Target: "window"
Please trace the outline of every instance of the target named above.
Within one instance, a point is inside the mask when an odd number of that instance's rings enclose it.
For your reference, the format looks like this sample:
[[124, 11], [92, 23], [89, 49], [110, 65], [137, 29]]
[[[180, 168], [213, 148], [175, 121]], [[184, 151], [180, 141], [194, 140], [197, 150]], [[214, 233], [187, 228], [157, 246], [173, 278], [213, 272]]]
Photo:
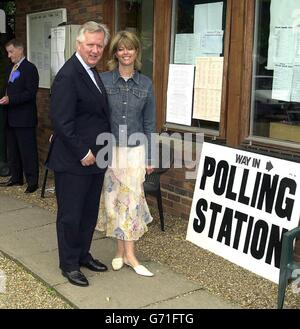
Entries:
[[261, 137], [276, 140], [295, 142], [300, 142], [300, 25], [300, 2], [296, 0], [282, 0], [278, 1], [264, 0], [256, 0], [255, 31], [255, 37], [253, 57], [252, 106], [251, 121], [251, 135], [254, 137]]
[[[187, 66], [194, 66], [195, 76], [192, 97], [192, 111], [189, 111], [187, 120], [183, 121], [191, 123], [185, 125], [202, 129], [219, 132], [222, 119], [221, 116], [221, 108], [224, 55], [224, 39], [225, 34], [227, 1], [205, 0], [173, 0], [173, 6], [172, 41], [170, 59], [170, 70], [179, 68], [184, 72], [185, 68], [188, 72]], [[174, 123], [179, 124], [182, 120], [181, 116], [183, 111], [179, 109], [170, 115], [170, 111], [174, 112], [172, 106], [168, 100], [166, 120], [168, 125]], [[168, 90], [174, 82], [169, 80]], [[170, 73], [170, 77], [175, 75]]]
[[116, 3], [117, 16], [116, 29], [117, 31], [122, 30], [126, 30], [131, 31], [136, 33], [140, 39], [142, 44], [142, 64], [143, 64], [141, 72], [151, 78], [153, 74], [153, 19], [154, 7], [153, 0], [117, 0]]

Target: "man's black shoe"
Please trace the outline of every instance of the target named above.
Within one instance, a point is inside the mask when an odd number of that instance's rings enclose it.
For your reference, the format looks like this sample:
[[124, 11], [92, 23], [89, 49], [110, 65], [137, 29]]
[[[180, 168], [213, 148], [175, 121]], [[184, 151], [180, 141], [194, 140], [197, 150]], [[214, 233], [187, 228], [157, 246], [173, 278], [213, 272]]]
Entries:
[[38, 185], [37, 184], [35, 185], [28, 185], [28, 186], [24, 193], [33, 193], [34, 192], [38, 189]]
[[16, 185], [21, 186], [24, 184], [23, 181], [16, 181], [8, 180], [7, 182], [1, 183], [1, 186], [5, 187], [16, 186]]
[[92, 271], [97, 272], [103, 272], [108, 270], [107, 266], [96, 259], [93, 259], [88, 262], [89, 263], [82, 264], [80, 265], [87, 268]]
[[87, 279], [81, 271], [74, 271], [68, 272], [62, 271], [62, 275], [68, 279], [68, 280], [71, 284], [84, 287], [89, 286], [89, 283]]

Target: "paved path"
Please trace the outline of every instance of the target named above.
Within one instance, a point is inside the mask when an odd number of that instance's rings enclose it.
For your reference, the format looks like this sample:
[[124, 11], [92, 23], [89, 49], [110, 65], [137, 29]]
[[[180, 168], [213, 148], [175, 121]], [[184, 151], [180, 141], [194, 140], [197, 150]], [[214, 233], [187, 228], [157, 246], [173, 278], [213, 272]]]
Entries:
[[58, 268], [58, 255], [56, 238], [55, 215], [40, 208], [9, 197], [0, 195], [0, 250], [15, 259], [63, 296], [75, 307], [82, 309], [90, 308], [97, 309], [224, 309], [236, 308], [236, 307], [221, 299], [211, 295], [196, 284], [188, 280], [181, 275], [175, 273], [167, 267], [150, 261], [139, 254], [140, 261], [149, 267], [156, 275], [152, 278], [139, 276], [131, 269], [126, 267], [118, 271], [113, 271], [110, 264], [114, 254], [114, 241], [104, 237], [95, 231], [92, 247], [92, 253], [94, 257], [99, 259], [109, 266], [109, 271], [104, 273], [95, 273], [83, 268], [82, 270], [89, 280], [91, 286], [83, 288], [72, 285], [61, 274]]

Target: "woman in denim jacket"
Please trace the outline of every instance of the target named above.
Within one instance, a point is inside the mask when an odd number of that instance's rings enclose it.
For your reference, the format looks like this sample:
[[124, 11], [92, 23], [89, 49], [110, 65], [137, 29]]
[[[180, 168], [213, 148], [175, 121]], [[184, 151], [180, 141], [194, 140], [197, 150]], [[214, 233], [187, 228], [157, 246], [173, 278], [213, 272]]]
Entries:
[[147, 226], [153, 219], [149, 211], [143, 188], [145, 173], [149, 174], [153, 171], [151, 155], [151, 134], [155, 132], [155, 102], [151, 80], [139, 72], [141, 68], [141, 44], [136, 35], [127, 31], [121, 31], [116, 34], [110, 45], [110, 60], [108, 64], [110, 71], [103, 73], [101, 77], [108, 95], [111, 128], [115, 143], [112, 156], [112, 164], [107, 170], [104, 181], [100, 204], [99, 217], [97, 228], [106, 232], [106, 236], [117, 238], [117, 249], [115, 257], [112, 261], [113, 270], [120, 270], [125, 264], [133, 268], [137, 274], [145, 276], [154, 276], [147, 268], [140, 264], [135, 255], [134, 244], [148, 230]]

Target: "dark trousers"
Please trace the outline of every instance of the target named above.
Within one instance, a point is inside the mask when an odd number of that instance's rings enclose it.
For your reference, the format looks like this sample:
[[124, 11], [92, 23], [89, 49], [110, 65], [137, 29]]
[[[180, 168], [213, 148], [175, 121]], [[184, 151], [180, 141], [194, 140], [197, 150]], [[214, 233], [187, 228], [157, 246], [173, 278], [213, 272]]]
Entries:
[[57, 232], [60, 268], [64, 271], [72, 271], [79, 270], [81, 264], [85, 264], [91, 260], [90, 248], [95, 227], [97, 222], [99, 207], [100, 196], [104, 177], [104, 174], [88, 175], [77, 175], [66, 173], [55, 172], [55, 186], [58, 210], [57, 217]]
[[23, 181], [23, 171], [28, 185], [34, 185], [38, 184], [39, 173], [36, 129], [35, 127], [30, 128], [24, 127], [7, 127], [7, 137], [8, 159], [12, 175], [11, 180], [15, 182], [16, 181]]

